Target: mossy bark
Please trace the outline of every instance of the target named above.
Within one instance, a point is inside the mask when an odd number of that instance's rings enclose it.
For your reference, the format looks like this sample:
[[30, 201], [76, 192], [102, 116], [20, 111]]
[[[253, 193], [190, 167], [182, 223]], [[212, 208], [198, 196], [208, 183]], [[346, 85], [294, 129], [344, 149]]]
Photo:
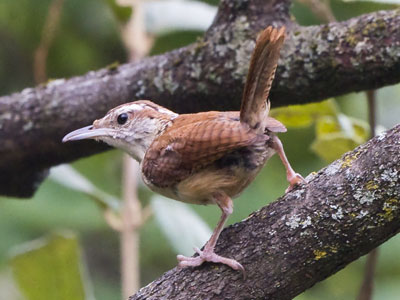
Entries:
[[370, 251], [397, 233], [400, 229], [400, 124], [394, 128], [350, 152], [317, 173], [307, 176], [307, 184], [293, 190], [269, 205], [255, 212], [243, 221], [228, 227], [222, 233], [216, 248], [216, 253], [238, 260], [246, 270], [246, 278], [239, 272], [222, 265], [208, 263], [196, 269], [172, 269], [133, 295], [130, 300], [172, 299], [176, 300], [197, 299], [207, 300], [230, 299], [275, 299], [280, 300], [291, 299], [320, 281], [340, 270], [349, 263]]

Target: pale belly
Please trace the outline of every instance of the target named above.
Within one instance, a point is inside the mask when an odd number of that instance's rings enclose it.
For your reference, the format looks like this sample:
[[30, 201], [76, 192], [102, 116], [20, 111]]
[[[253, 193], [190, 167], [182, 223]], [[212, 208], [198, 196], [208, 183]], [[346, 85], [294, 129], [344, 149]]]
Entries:
[[267, 161], [275, 152], [271, 147], [263, 147], [263, 149], [256, 152], [251, 152], [243, 154], [241, 153], [226, 157], [203, 169], [191, 175], [174, 186], [161, 188], [154, 185], [143, 177], [145, 183], [151, 190], [169, 198], [188, 203], [199, 204], [214, 204], [212, 195], [217, 192], [222, 192], [232, 198], [239, 196], [242, 191], [251, 183]]

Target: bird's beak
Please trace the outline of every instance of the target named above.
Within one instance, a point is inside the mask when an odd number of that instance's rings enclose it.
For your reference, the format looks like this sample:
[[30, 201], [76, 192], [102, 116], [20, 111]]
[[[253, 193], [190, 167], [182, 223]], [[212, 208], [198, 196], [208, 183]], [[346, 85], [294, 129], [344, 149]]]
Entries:
[[110, 135], [110, 129], [106, 128], [95, 128], [91, 125], [76, 130], [71, 132], [65, 136], [62, 140], [62, 142], [74, 141], [78, 140], [87, 139], [92, 139], [100, 137], [102, 137]]

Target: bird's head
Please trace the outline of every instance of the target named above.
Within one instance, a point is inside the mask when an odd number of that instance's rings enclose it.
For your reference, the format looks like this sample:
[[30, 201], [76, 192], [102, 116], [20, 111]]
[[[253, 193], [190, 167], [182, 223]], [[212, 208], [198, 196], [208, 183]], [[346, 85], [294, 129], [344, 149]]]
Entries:
[[140, 162], [143, 158], [147, 150], [155, 138], [159, 136], [171, 123], [179, 115], [150, 101], [144, 100], [134, 102], [128, 103], [119, 106], [111, 110], [102, 118], [94, 121], [92, 125], [81, 128], [69, 133], [63, 138], [63, 142], [73, 141], [85, 139], [94, 139], [102, 141], [112, 146], [123, 150]]

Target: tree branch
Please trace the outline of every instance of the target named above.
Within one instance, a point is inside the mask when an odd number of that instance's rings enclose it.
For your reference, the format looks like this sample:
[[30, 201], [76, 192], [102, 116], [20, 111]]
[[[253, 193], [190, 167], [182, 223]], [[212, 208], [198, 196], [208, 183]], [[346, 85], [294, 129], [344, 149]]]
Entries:
[[131, 297], [130, 300], [149, 299], [280, 299], [291, 299], [313, 285], [338, 271], [352, 261], [365, 254], [397, 233], [400, 229], [400, 124], [392, 129], [350, 152], [316, 174], [307, 177], [307, 185], [293, 190], [276, 201], [254, 213], [242, 222], [230, 226], [223, 231], [217, 245], [216, 252], [221, 255], [234, 258], [243, 264], [247, 273], [247, 278], [243, 279], [240, 272], [235, 271], [223, 265], [207, 264], [195, 269], [172, 269]]
[[300, 104], [320, 100], [353, 92], [375, 89], [387, 85], [396, 83], [400, 81], [400, 59], [398, 55], [400, 47], [400, 9], [390, 11], [382, 11], [357, 17], [344, 22], [335, 22], [324, 25], [294, 28], [290, 37], [285, 44], [283, 59], [278, 66], [275, 88], [271, 96], [274, 105]]
[[102, 151], [107, 147], [89, 141], [76, 144], [62, 145], [60, 141], [63, 135], [72, 130], [87, 125], [110, 109], [122, 103], [139, 99], [149, 99], [181, 113], [211, 110], [238, 110], [246, 73], [255, 38], [260, 30], [270, 24], [277, 26], [284, 24], [292, 31], [284, 47], [271, 95], [273, 106], [310, 102], [349, 92], [379, 87], [400, 81], [400, 58], [397, 54], [400, 42], [400, 10], [380, 12], [362, 16], [345, 22], [309, 27], [299, 27], [291, 22], [289, 16], [290, 0], [246, 0], [236, 1], [222, 0], [216, 19], [202, 39], [192, 45], [141, 61], [91, 72], [79, 77], [55, 80], [44, 85], [0, 98], [0, 194], [24, 197], [31, 196], [45, 175], [49, 167]]

